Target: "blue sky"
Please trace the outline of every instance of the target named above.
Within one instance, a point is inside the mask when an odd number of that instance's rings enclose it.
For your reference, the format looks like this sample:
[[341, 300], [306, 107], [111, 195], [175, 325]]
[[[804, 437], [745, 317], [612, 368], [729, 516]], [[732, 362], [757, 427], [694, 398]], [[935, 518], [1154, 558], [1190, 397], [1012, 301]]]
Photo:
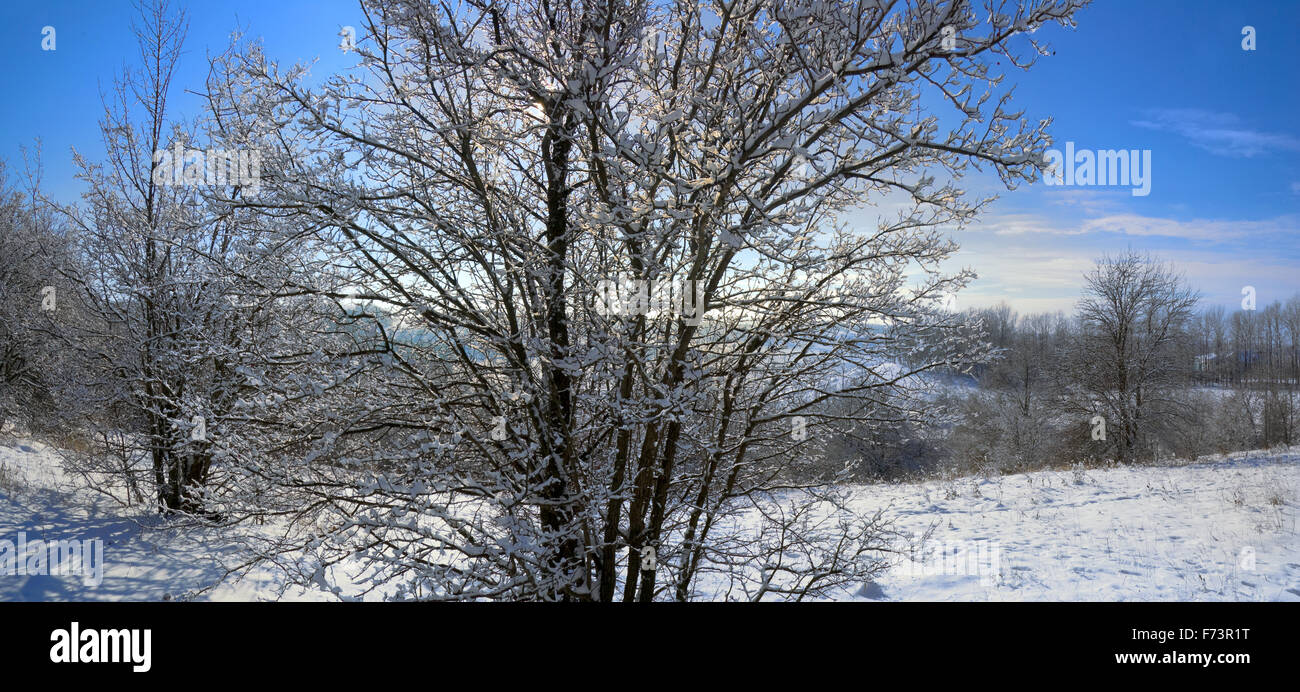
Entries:
[[[1017, 104], [1032, 119], [1053, 117], [1052, 135], [1061, 149], [1067, 141], [1084, 150], [1150, 150], [1150, 195], [1134, 197], [1128, 187], [1027, 185], [1008, 193], [993, 176], [973, 174], [962, 182], [972, 193], [1001, 195], [976, 225], [955, 233], [963, 248], [951, 265], [973, 267], [981, 278], [958, 297], [958, 306], [980, 306], [1005, 300], [1022, 312], [1069, 309], [1078, 298], [1082, 274], [1097, 256], [1133, 248], [1176, 262], [1209, 303], [1238, 306], [1243, 286], [1255, 286], [1260, 305], [1300, 292], [1300, 118], [1300, 3], [1292, 0], [1220, 2], [1202, 0], [1101, 0], [1080, 12], [1076, 31], [1050, 26], [1039, 32], [1055, 51], [1027, 72], [1012, 72]], [[94, 158], [100, 151], [96, 121], [102, 113], [100, 94], [135, 56], [130, 3], [53, 1], [6, 3], [0, 10], [0, 93], [12, 95], [0, 108], [0, 154], [9, 164], [11, 179], [23, 169], [19, 148], [42, 138], [45, 189], [60, 199], [74, 200], [81, 187], [73, 179], [72, 146]], [[264, 39], [268, 54], [283, 61], [319, 59], [317, 75], [348, 66], [354, 59], [338, 50], [340, 26], [361, 24], [355, 1], [279, 2], [232, 0], [186, 3], [191, 25], [172, 100], [173, 113], [193, 112], [200, 102], [183, 89], [201, 89], [207, 71], [206, 54], [219, 52], [237, 27]], [[56, 27], [56, 51], [41, 51], [43, 26]], [[1256, 50], [1242, 50], [1244, 26], [1255, 27]], [[872, 224], [876, 210], [866, 209], [851, 219]]]
[[[1175, 262], [1209, 303], [1239, 308], [1243, 286], [1255, 286], [1259, 306], [1300, 293], [1300, 117], [1300, 2], [1102, 0], [1081, 11], [1074, 31], [1053, 27], [1042, 30], [1056, 54], [1041, 59], [1031, 71], [1015, 74], [1017, 100], [1030, 118], [1053, 117], [1051, 133], [1059, 150], [1068, 140], [1087, 150], [1137, 149], [1151, 151], [1151, 190], [1147, 196], [1134, 196], [1127, 187], [1023, 186], [1013, 192], [1003, 192], [977, 226], [955, 235], [964, 248], [954, 263], [976, 269], [981, 278], [958, 297], [958, 305], [985, 305], [1005, 299], [1020, 311], [1069, 310], [1078, 297], [1082, 274], [1098, 256], [1134, 248]], [[966, 188], [990, 194], [998, 191], [997, 179], [967, 178]], [[1255, 51], [1242, 50], [1244, 26], [1255, 27]]]

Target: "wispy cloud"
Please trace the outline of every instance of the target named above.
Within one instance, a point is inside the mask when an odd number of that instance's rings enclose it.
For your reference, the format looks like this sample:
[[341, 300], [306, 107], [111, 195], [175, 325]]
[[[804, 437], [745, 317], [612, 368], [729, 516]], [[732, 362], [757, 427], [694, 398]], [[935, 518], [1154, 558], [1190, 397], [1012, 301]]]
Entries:
[[978, 231], [992, 231], [997, 235], [1016, 235], [1043, 234], [1061, 236], [1076, 236], [1094, 234], [1114, 234], [1136, 237], [1163, 237], [1216, 243], [1251, 238], [1262, 241], [1295, 236], [1300, 229], [1300, 215], [1285, 215], [1263, 220], [1207, 219], [1182, 220], [1127, 213], [1120, 213], [1073, 221], [1036, 214], [1015, 214], [991, 215], [972, 228]]
[[1285, 133], [1267, 132], [1250, 128], [1244, 124], [1238, 116], [1230, 113], [1219, 113], [1196, 109], [1155, 109], [1146, 111], [1144, 120], [1130, 121], [1132, 125], [1154, 130], [1173, 132], [1186, 138], [1195, 146], [1217, 155], [1238, 158], [1247, 158], [1280, 151], [1300, 151], [1300, 138]]
[[[952, 265], [974, 266], [981, 276], [956, 297], [960, 307], [984, 307], [1006, 302], [1022, 313], [1063, 311], [1072, 312], [1083, 292], [1083, 277], [1100, 257], [1122, 251], [1123, 247], [1104, 243], [1082, 246], [1055, 244], [1049, 246], [1031, 242], [1027, 244], [1008, 245], [1004, 242], [962, 248]], [[1232, 305], [1240, 300], [1242, 287], [1249, 285], [1257, 290], [1262, 305], [1276, 300], [1286, 300], [1300, 291], [1293, 262], [1272, 255], [1267, 248], [1258, 248], [1252, 256], [1234, 257], [1208, 250], [1137, 247], [1139, 251], [1147, 248], [1158, 259], [1172, 262], [1178, 272], [1184, 274], [1190, 285], [1201, 293], [1206, 305]]]
[[1049, 234], [1056, 235], [1076, 235], [1083, 232], [1079, 227], [1062, 225], [1061, 221], [1038, 214], [998, 214], [982, 219], [976, 224], [972, 226], [972, 230], [991, 230], [997, 235]]
[[1131, 192], [1128, 188], [1120, 189], [1108, 188], [1098, 189], [1074, 189], [1063, 187], [1049, 187], [1043, 189], [1045, 201], [1055, 206], [1075, 208], [1086, 214], [1097, 215], [1122, 210], [1132, 198]]
[[1102, 232], [1116, 233], [1128, 236], [1155, 236], [1214, 242], [1222, 242], [1250, 237], [1262, 239], [1288, 233], [1294, 234], [1296, 229], [1300, 227], [1300, 219], [1294, 216], [1286, 216], [1262, 220], [1217, 220], [1203, 219], [1179, 220], [1130, 214], [1118, 214], [1087, 220], [1082, 223], [1081, 229], [1083, 233]]

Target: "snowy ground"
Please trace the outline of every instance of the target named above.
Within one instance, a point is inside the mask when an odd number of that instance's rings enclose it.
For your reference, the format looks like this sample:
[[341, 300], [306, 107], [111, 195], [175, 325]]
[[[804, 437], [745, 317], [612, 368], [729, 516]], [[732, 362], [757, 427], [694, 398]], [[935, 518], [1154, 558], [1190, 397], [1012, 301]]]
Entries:
[[123, 508], [101, 495], [85, 490], [77, 480], [64, 474], [57, 453], [42, 443], [30, 440], [0, 439], [0, 541], [18, 542], [21, 532], [27, 541], [62, 539], [102, 539], [104, 543], [104, 566], [99, 586], [87, 586], [85, 578], [75, 575], [16, 575], [0, 572], [0, 601], [47, 601], [274, 600], [337, 600], [329, 593], [284, 586], [282, 576], [269, 570], [258, 570], [241, 578], [227, 577], [223, 564], [234, 564], [239, 557], [237, 544], [217, 530], [170, 528], [149, 512]]
[[[1286, 453], [1245, 453], [1174, 466], [1099, 469], [1074, 472], [1044, 471], [990, 479], [968, 478], [947, 482], [863, 488], [871, 503], [891, 503], [900, 530], [916, 535], [931, 529], [931, 542], [918, 553], [919, 570], [896, 569], [860, 594], [891, 600], [965, 601], [1125, 601], [1300, 601], [1300, 537], [1297, 533], [1297, 507], [1300, 501], [1300, 448]], [[997, 555], [998, 575], [979, 575], [986, 561], [972, 560], [980, 569], [957, 575], [924, 573], [937, 562], [930, 558], [934, 545], [979, 556], [982, 545], [984, 555]], [[932, 573], [963, 570], [929, 569]]]
[[[847, 599], [953, 601], [986, 600], [1185, 600], [1300, 601], [1300, 537], [1297, 533], [1297, 508], [1300, 504], [1300, 447], [1287, 452], [1248, 453], [1178, 465], [1065, 472], [1045, 471], [990, 479], [968, 478], [919, 484], [865, 486], [855, 489], [864, 508], [884, 507], [905, 535], [930, 537], [919, 547], [913, 566], [899, 564], [874, 583], [842, 596]], [[283, 586], [282, 577], [268, 568], [235, 579], [220, 566], [238, 558], [234, 541], [216, 529], [169, 529], [144, 512], [125, 510], [78, 487], [76, 480], [63, 474], [54, 451], [33, 440], [0, 439], [0, 542], [49, 538], [102, 538], [106, 555], [102, 583], [90, 587], [80, 576], [37, 576], [0, 574], [0, 600], [334, 600], [323, 591]], [[935, 550], [968, 554], [975, 560], [938, 562]]]

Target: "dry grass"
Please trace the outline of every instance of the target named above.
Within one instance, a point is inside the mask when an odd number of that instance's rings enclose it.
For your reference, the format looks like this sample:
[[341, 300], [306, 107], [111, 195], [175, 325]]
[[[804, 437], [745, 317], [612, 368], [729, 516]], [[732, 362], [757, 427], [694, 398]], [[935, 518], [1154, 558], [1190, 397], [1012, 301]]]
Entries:
[[18, 477], [14, 470], [4, 464], [0, 464], [0, 493], [7, 495], [15, 495], [22, 489], [23, 485], [22, 479]]

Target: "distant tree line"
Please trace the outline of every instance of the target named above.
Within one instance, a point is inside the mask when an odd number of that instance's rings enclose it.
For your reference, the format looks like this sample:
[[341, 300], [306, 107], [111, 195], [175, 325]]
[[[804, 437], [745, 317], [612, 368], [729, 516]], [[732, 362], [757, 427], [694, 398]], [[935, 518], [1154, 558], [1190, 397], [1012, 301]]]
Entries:
[[1105, 461], [1144, 462], [1295, 444], [1299, 433], [1297, 384], [1300, 380], [1300, 294], [1253, 309], [1226, 310], [1221, 306], [1200, 307], [1196, 295], [1170, 265], [1132, 251], [1100, 261], [1086, 276], [1084, 294], [1074, 313], [1019, 314], [1007, 304], [968, 310], [994, 355], [962, 372], [951, 371], [932, 401], [951, 414], [909, 435], [877, 436], [866, 442], [845, 443], [843, 451], [862, 477], [894, 478], [942, 471], [1011, 471]]

